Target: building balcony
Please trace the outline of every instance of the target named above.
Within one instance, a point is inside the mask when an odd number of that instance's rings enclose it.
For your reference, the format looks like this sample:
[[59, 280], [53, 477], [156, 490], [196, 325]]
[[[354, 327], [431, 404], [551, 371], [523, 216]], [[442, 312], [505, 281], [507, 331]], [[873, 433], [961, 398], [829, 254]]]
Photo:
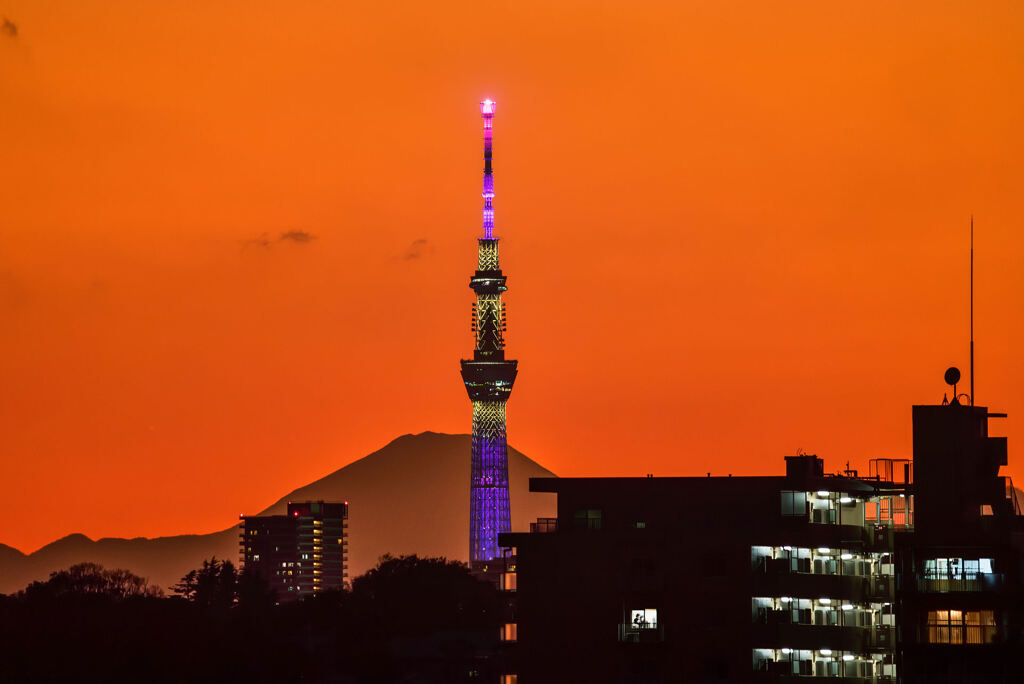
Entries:
[[810, 523], [803, 518], [790, 520], [783, 518], [781, 524], [786, 544], [796, 547], [805, 547], [812, 548], [824, 546], [835, 548], [868, 548], [874, 545], [873, 530], [865, 527], [861, 524], [820, 524]]
[[812, 597], [825, 596], [846, 599], [856, 602], [872, 601], [883, 602], [892, 600], [893, 592], [893, 578], [889, 576], [844, 575], [819, 573], [792, 572], [789, 560], [775, 559], [764, 559], [753, 577], [753, 589], [756, 596], [797, 596]]
[[664, 627], [656, 623], [653, 624], [649, 623], [640, 629], [634, 624], [620, 624], [618, 626], [618, 642], [623, 643], [659, 643], [664, 642]]
[[886, 625], [876, 625], [868, 631], [868, 648], [875, 650], [895, 650], [895, 631], [893, 627]]
[[807, 624], [793, 624], [785, 622], [760, 622], [753, 625], [754, 642], [767, 647], [812, 650], [829, 649], [837, 651], [848, 651], [857, 652], [866, 650], [872, 647], [872, 628], [848, 626]]
[[956, 593], [960, 592], [969, 593], [992, 592], [1000, 591], [1005, 586], [1004, 575], [990, 573], [988, 574], [979, 574], [973, 579], [934, 579], [918, 578], [916, 583], [918, 592], [925, 593]]
[[[810, 684], [817, 680], [813, 675], [798, 675], [792, 673], [790, 663], [773, 663], [769, 665], [779, 665], [780, 667], [752, 673], [752, 684], [762, 684], [775, 683], [784, 684], [793, 683]], [[847, 677], [843, 676], [835, 677], [820, 677], [829, 684], [892, 684], [897, 678], [887, 676], [867, 677]]]
[[894, 590], [895, 584], [894, 577], [890, 576], [881, 576], [872, 578], [869, 586], [868, 597], [876, 602], [892, 602], [894, 597]]

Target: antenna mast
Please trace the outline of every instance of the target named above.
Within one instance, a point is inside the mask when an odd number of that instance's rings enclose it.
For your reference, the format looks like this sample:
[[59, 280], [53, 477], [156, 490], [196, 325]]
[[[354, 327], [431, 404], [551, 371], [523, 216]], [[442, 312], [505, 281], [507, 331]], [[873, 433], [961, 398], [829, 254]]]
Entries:
[[973, 215], [972, 213], [970, 224], [970, 370], [970, 405], [973, 407], [975, 403], [975, 392], [974, 381], [975, 377], [974, 362], [974, 255], [974, 242]]

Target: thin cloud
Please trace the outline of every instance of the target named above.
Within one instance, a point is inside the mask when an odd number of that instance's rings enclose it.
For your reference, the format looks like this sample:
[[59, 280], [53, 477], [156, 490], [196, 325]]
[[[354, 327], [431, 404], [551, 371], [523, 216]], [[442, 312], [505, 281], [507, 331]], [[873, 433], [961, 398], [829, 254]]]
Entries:
[[267, 233], [262, 233], [257, 237], [244, 240], [242, 242], [243, 249], [250, 247], [269, 248], [272, 243]]
[[413, 260], [421, 258], [427, 254], [430, 246], [428, 240], [421, 237], [420, 239], [414, 240], [404, 253], [402, 257], [405, 260]]
[[292, 230], [281, 233], [276, 239], [271, 237], [268, 233], [262, 233], [256, 237], [247, 239], [242, 241], [243, 248], [254, 247], [258, 248], [269, 249], [279, 242], [289, 242], [295, 244], [307, 244], [316, 238], [316, 236], [306, 231], [298, 230]]
[[279, 238], [279, 241], [288, 241], [300, 244], [308, 243], [317, 237], [316, 236], [305, 231], [299, 230], [293, 230], [282, 233]]
[[4, 17], [3, 20], [2, 25], [0, 25], [0, 32], [11, 38], [16, 38], [18, 35], [18, 29], [17, 25], [6, 17]]

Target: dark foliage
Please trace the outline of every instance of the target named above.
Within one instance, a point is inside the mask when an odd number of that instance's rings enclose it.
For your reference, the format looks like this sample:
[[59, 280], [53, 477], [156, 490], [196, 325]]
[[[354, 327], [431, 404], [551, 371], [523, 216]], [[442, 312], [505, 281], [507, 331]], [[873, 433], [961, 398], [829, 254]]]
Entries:
[[15, 596], [0, 596], [0, 682], [430, 682], [482, 681], [494, 659], [502, 605], [493, 587], [472, 577], [464, 565], [437, 559], [383, 557], [378, 567], [354, 581], [352, 591], [326, 592], [310, 599], [277, 605], [270, 589], [259, 575], [236, 571], [232, 563], [210, 558], [173, 588], [177, 596], [166, 598], [133, 574], [85, 563], [53, 574], [47, 582], [36, 582]]
[[129, 598], [146, 597], [158, 597], [163, 594], [158, 588], [148, 585], [145, 579], [123, 569], [107, 570], [96, 563], [81, 563], [72, 566], [66, 570], [54, 571], [46, 582], [34, 582], [21, 593], [31, 598], [39, 600], [51, 599], [66, 596], [93, 596], [113, 601], [122, 601]]
[[364, 630], [386, 636], [413, 635], [441, 630], [478, 628], [497, 623], [493, 589], [472, 576], [464, 564], [440, 558], [419, 558], [415, 555], [396, 557], [385, 555], [376, 567], [353, 581], [351, 596], [352, 612], [365, 621]]
[[192, 570], [183, 577], [180, 583], [172, 587], [173, 592], [207, 610], [227, 610], [236, 603], [238, 575], [231, 561], [218, 561], [215, 557], [204, 561], [201, 568]]

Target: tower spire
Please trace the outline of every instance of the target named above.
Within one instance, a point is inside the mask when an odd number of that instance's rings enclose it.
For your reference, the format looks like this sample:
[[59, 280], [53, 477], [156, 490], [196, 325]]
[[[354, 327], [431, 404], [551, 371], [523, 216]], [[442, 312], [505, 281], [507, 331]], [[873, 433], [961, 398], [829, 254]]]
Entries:
[[511, 531], [505, 408], [517, 374], [517, 361], [504, 359], [505, 308], [500, 296], [506, 291], [506, 277], [500, 269], [498, 239], [493, 236], [493, 211], [492, 134], [495, 103], [488, 99], [479, 104], [484, 126], [483, 237], [478, 239], [478, 267], [470, 281], [470, 286], [476, 295], [471, 326], [475, 339], [473, 359], [461, 361], [461, 374], [473, 408], [471, 460], [469, 557], [471, 568], [478, 573], [501, 572], [493, 562], [500, 559], [498, 534]]
[[494, 196], [492, 161], [492, 141], [493, 119], [496, 103], [489, 99], [487, 99], [480, 103], [481, 114], [483, 118], [484, 132], [484, 155], [483, 196], [484, 200], [483, 213], [483, 238], [488, 239], [493, 238], [494, 218], [494, 212], [492, 203]]
[[975, 378], [974, 361], [974, 238], [973, 215], [971, 213], [970, 224], [970, 353], [969, 365], [970, 385], [970, 405], [974, 407], [975, 401], [975, 389], [974, 382]]

